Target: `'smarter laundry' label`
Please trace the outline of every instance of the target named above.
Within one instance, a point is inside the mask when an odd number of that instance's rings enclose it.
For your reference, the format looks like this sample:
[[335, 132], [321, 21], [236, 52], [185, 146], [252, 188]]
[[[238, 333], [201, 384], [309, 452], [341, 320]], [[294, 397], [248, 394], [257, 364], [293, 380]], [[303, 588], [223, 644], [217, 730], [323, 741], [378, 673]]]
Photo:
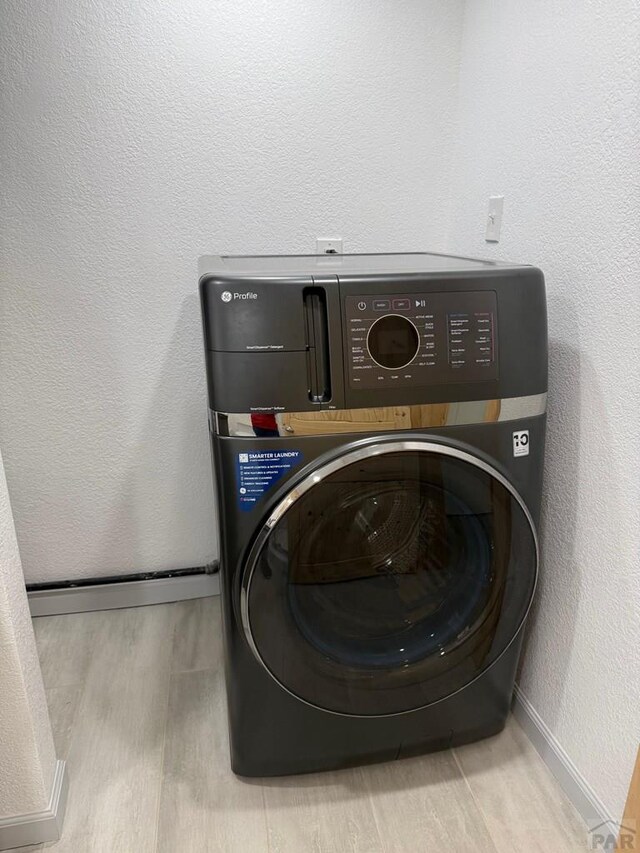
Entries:
[[275, 451], [251, 451], [238, 453], [236, 465], [238, 492], [238, 500], [241, 511], [250, 511], [262, 496], [266, 492], [285, 474], [300, 463], [302, 456], [301, 451], [285, 450]]

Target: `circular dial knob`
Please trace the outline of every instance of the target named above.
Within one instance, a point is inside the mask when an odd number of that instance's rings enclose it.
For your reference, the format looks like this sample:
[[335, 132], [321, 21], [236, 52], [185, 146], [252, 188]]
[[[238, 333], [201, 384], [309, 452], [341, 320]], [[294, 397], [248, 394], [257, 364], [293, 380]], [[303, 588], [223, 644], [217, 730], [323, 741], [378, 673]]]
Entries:
[[417, 355], [419, 347], [419, 334], [414, 324], [408, 318], [395, 314], [390, 314], [382, 317], [374, 322], [369, 330], [367, 338], [367, 348], [374, 361], [380, 366], [387, 369], [399, 369], [409, 364]]

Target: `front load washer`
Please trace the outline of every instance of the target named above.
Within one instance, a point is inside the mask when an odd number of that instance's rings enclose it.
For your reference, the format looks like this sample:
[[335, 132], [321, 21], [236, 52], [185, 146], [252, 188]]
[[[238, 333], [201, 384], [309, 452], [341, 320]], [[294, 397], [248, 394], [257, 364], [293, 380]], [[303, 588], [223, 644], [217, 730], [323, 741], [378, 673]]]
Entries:
[[457, 745], [500, 732], [508, 715], [526, 618], [534, 594], [538, 569], [537, 525], [541, 495], [547, 391], [547, 337], [544, 280], [537, 268], [432, 254], [405, 254], [202, 258], [200, 278], [211, 429], [221, 544], [221, 592], [232, 769], [244, 776], [291, 774], [391, 759]]

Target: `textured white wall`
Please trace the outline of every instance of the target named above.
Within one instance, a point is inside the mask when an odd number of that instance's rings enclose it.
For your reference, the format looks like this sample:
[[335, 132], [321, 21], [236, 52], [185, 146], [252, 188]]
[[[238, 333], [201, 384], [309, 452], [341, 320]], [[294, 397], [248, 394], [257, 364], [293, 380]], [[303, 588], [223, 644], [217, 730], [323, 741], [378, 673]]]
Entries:
[[[561, 0], [486, 0], [467, 4], [460, 76], [460, 118], [454, 210], [450, 235], [451, 250], [537, 264], [545, 271], [548, 288], [550, 345], [550, 409], [543, 528], [543, 574], [521, 683], [525, 693], [612, 814], [620, 816], [640, 733], [640, 429], [640, 239], [640, 123], [640, 7], [636, 0]], [[505, 194], [505, 212], [501, 244], [494, 246], [483, 241], [489, 194]]]
[[49, 801], [55, 765], [55, 755], [45, 696], [29, 611], [2, 461], [0, 456], [0, 818], [21, 816], [46, 809]]
[[442, 246], [446, 228], [462, 0], [215, 0], [160, 3], [155, 0], [67, 0], [63, 3], [4, 1], [0, 37], [3, 73], [0, 156], [4, 200], [0, 212], [2, 296], [0, 306], [0, 434], [27, 580], [40, 581], [202, 564], [216, 555], [196, 274], [197, 256], [206, 252], [315, 252], [315, 236], [343, 236], [348, 251]]

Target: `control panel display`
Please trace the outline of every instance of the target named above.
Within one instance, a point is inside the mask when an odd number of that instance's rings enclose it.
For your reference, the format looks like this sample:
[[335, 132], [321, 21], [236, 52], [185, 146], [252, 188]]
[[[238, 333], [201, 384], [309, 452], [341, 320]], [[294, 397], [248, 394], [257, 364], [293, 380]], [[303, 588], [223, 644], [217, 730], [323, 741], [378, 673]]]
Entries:
[[472, 292], [448, 292], [378, 296], [348, 296], [345, 300], [345, 314], [347, 333], [347, 358], [349, 381], [352, 388], [400, 387], [498, 379], [497, 340], [497, 308], [495, 291], [477, 291]]
[[388, 369], [400, 369], [408, 366], [419, 352], [420, 342], [419, 332], [414, 324], [408, 318], [398, 315], [388, 314], [376, 320], [370, 327], [367, 336], [367, 348], [370, 356], [378, 366]]

